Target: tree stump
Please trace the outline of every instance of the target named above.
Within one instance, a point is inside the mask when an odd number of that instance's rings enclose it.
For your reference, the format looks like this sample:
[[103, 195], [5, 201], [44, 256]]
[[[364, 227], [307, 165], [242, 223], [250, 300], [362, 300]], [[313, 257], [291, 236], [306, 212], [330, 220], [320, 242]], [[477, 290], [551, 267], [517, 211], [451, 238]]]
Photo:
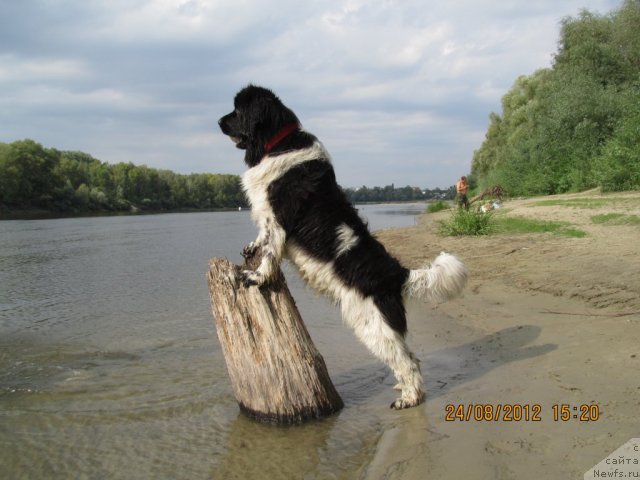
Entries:
[[343, 403], [328, 374], [323, 358], [314, 346], [287, 286], [284, 276], [279, 269], [276, 280], [263, 287], [244, 287], [239, 278], [242, 269], [252, 269], [259, 264], [260, 256], [259, 252], [241, 268], [222, 258], [211, 258], [208, 279], [213, 315], [235, 396], [242, 412], [259, 421], [282, 424], [300, 423], [306, 420], [323, 417], [335, 413], [343, 407]]

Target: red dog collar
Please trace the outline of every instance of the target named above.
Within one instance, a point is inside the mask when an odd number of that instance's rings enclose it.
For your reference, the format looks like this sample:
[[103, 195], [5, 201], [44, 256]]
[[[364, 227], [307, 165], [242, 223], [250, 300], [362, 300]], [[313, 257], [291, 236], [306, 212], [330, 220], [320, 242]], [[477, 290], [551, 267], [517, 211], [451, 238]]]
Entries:
[[300, 125], [297, 123], [292, 123], [284, 127], [273, 137], [264, 145], [265, 154], [269, 154], [276, 146], [279, 143], [292, 133], [300, 128]]

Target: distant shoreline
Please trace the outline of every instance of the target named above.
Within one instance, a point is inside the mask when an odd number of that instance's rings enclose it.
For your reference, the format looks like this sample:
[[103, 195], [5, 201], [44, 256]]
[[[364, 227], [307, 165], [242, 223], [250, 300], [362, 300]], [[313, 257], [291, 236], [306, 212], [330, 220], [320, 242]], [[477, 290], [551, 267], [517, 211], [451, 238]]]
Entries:
[[[218, 212], [229, 212], [238, 211], [238, 208], [229, 207], [227, 208], [203, 209], [193, 208], [185, 208], [165, 210], [159, 210], [149, 209], [133, 211], [107, 211], [58, 212], [40, 209], [4, 210], [0, 210], [0, 221], [7, 220], [34, 220], [51, 219], [74, 218], [104, 217], [121, 216], [149, 215], [179, 213]], [[427, 204], [433, 200], [405, 200], [403, 201], [367, 202], [359, 202], [353, 204], [355, 205], [397, 205], [422, 203]], [[250, 207], [242, 207], [242, 211], [247, 211]]]
[[[37, 209], [18, 210], [6, 211], [0, 211], [0, 221], [7, 220], [33, 220], [52, 219], [75, 218], [107, 217], [122, 216], [136, 216], [164, 214], [210, 212], [229, 212], [238, 211], [238, 208], [224, 208], [208, 209], [186, 208], [163, 210], [114, 211], [106, 211], [59, 212]], [[248, 207], [242, 207], [242, 211], [248, 210]]]

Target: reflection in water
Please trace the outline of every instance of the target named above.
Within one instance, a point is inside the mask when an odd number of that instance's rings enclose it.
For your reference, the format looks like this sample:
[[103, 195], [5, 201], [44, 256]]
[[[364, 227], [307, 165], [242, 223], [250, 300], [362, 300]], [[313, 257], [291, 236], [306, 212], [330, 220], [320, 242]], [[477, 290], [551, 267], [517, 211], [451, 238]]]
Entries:
[[[291, 427], [277, 427], [254, 422], [239, 414], [232, 424], [228, 437], [225, 442], [226, 448], [221, 460], [215, 467], [212, 473], [212, 478], [222, 480], [231, 479], [262, 478], [287, 480], [294, 478], [302, 478], [303, 472], [313, 472], [318, 475], [321, 469], [330, 466], [327, 455], [332, 449], [344, 461], [344, 451], [331, 448], [333, 430], [339, 417], [335, 416], [322, 421]], [[277, 457], [280, 461], [272, 461]]]

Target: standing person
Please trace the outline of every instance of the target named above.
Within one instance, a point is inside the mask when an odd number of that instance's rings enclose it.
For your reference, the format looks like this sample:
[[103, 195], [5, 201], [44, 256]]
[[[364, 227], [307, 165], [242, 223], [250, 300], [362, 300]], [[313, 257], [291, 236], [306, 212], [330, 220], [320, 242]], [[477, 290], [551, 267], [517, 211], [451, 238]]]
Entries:
[[464, 206], [465, 210], [469, 210], [469, 202], [467, 196], [467, 194], [469, 187], [466, 176], [462, 176], [456, 184], [457, 198], [457, 202], [460, 208]]

